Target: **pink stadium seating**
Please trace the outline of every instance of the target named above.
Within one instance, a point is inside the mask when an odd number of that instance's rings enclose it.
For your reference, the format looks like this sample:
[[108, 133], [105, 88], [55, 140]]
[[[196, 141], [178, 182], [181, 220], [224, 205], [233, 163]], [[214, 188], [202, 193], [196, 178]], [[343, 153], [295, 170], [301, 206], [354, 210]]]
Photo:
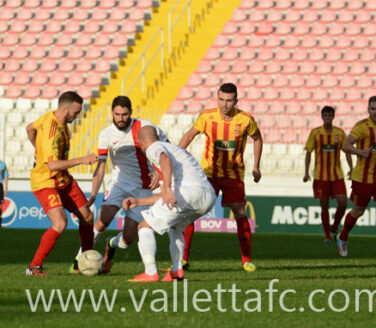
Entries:
[[243, 74], [240, 79], [238, 85], [241, 87], [249, 87], [255, 84], [255, 78], [253, 74]]
[[7, 72], [3, 71], [0, 75], [0, 85], [8, 85], [12, 83], [13, 79], [12, 74], [11, 72]]
[[232, 73], [237, 74], [241, 74], [246, 72], [247, 70], [247, 63], [244, 61], [238, 61], [233, 65], [231, 69]]
[[[223, 60], [227, 60], [231, 61], [235, 60], [238, 56], [238, 52], [236, 48], [226, 48], [223, 53], [222, 58]], [[214, 49], [218, 50], [216, 48], [212, 48], [210, 49]], [[205, 57], [208, 59], [210, 59], [207, 56]]]
[[284, 21], [287, 23], [294, 24], [299, 21], [300, 21], [300, 13], [297, 11], [293, 10], [294, 8], [290, 9], [292, 10], [287, 11]]
[[50, 46], [54, 43], [54, 37], [50, 34], [44, 34], [44, 33], [40, 35], [38, 44], [41, 46], [49, 47]]
[[88, 9], [93, 9], [96, 5], [96, 0], [82, 0], [81, 3], [81, 8]]
[[303, 86], [304, 84], [304, 77], [300, 75], [294, 74], [290, 79], [289, 85], [294, 88], [299, 88]]
[[311, 31], [311, 35], [318, 37], [319, 37], [327, 33], [327, 28], [325, 24], [316, 23], [312, 25]]
[[286, 49], [280, 48], [276, 50], [275, 55], [275, 60], [280, 61], [287, 63], [287, 62], [290, 57], [290, 51]]
[[101, 83], [101, 76], [99, 74], [93, 73], [89, 73], [85, 80], [85, 85], [89, 86], [90, 87], [98, 87]]
[[[291, 101], [289, 103], [288, 101], [286, 108], [286, 112], [288, 115], [295, 114], [300, 114], [301, 112], [301, 102]], [[296, 116], [294, 119], [294, 126], [297, 127], [303, 127], [301, 126], [297, 126], [300, 125], [302, 124], [298, 124], [299, 120], [306, 120], [301, 116]]]
[[[238, 84], [238, 80], [237, 75], [230, 71], [230, 72], [224, 75], [222, 79], [222, 83], [232, 83], [236, 85]], [[218, 84], [217, 85], [218, 87]]]
[[86, 53], [85, 58], [88, 59], [97, 59], [102, 55], [101, 48], [96, 46], [92, 46], [86, 50]]
[[337, 86], [338, 82], [338, 81], [336, 77], [332, 75], [325, 75], [322, 84], [323, 87], [328, 88], [333, 88]]
[[291, 126], [291, 120], [290, 116], [284, 115], [279, 115], [276, 119], [276, 125], [274, 125], [278, 128], [287, 128]]
[[183, 100], [188, 100], [193, 98], [194, 94], [193, 89], [189, 87], [182, 87], [179, 92], [178, 98], [176, 99]]
[[294, 28], [294, 34], [299, 36], [303, 36], [307, 34], [308, 34], [310, 29], [309, 24], [302, 22], [300, 22], [296, 24]]
[[110, 21], [106, 21], [103, 25], [102, 30], [101, 32], [107, 34], [113, 34], [117, 32], [118, 30], [118, 24], [116, 22], [109, 20]]
[[187, 105], [187, 109], [185, 110], [185, 114], [195, 114], [199, 112], [203, 109], [203, 106], [201, 100], [197, 100], [193, 99], [189, 101]]
[[295, 129], [290, 129], [292, 128], [285, 130], [284, 134], [283, 132], [283, 137], [282, 139], [283, 143], [291, 144], [292, 143], [296, 143], [297, 139], [297, 133]]
[[257, 78], [257, 87], [261, 87], [263, 88], [268, 86], [272, 84], [272, 79], [270, 75], [268, 75], [260, 74]]
[[316, 73], [318, 74], [325, 75], [330, 73], [332, 69], [331, 64], [325, 61], [321, 61], [317, 63], [316, 69]]
[[13, 1], [9, 1], [6, 3], [6, 7], [9, 8], [16, 9], [22, 6], [22, 2], [19, 0], [11, 0]]
[[64, 34], [61, 35], [64, 35], [69, 34], [74, 35], [80, 32], [81, 26], [79, 25], [81, 24], [76, 21], [72, 21], [65, 25]]
[[326, 56], [326, 60], [330, 62], [336, 62], [340, 60], [342, 56], [341, 51], [339, 49], [335, 48], [331, 48], [327, 50]]
[[264, 63], [259, 61], [253, 61], [255, 62], [251, 62], [249, 68], [248, 72], [251, 73], [261, 73], [264, 69]]
[[115, 6], [115, 0], [102, 0], [100, 3], [100, 8], [107, 9], [109, 9]]
[[276, 74], [281, 72], [282, 68], [281, 62], [273, 61], [268, 61], [265, 68], [265, 73], [268, 74]]
[[21, 97], [23, 93], [23, 92], [20, 86], [16, 85], [9, 85], [4, 96], [6, 98], [16, 99]]
[[313, 88], [315, 88], [321, 85], [321, 78], [317, 75], [311, 75], [307, 77], [306, 84], [305, 82], [306, 87]]
[[290, 101], [295, 99], [295, 90], [292, 88], [283, 88], [280, 92], [279, 98], [284, 101]]
[[345, 93], [343, 89], [340, 89], [334, 88], [332, 89], [331, 90], [329, 100], [336, 102], [343, 100], [345, 97]]
[[53, 72], [56, 70], [56, 64], [55, 60], [54, 60], [47, 58], [41, 64], [39, 71], [48, 73]]
[[52, 72], [49, 83], [51, 85], [58, 86], [62, 86], [66, 81], [65, 74], [61, 72], [54, 72], [53, 74]]
[[132, 10], [128, 18], [130, 21], [139, 22], [143, 20], [144, 18], [144, 11], [145, 10], [136, 8]]
[[46, 25], [44, 33], [58, 34], [62, 29], [62, 25], [60, 21], [52, 20], [50, 20]]
[[260, 89], [259, 88], [251, 87], [250, 87], [247, 92], [247, 99], [249, 99], [253, 101], [260, 99], [262, 97], [262, 93]]
[[290, 75], [296, 73], [298, 70], [298, 63], [296, 62], [285, 62], [283, 65], [282, 74], [286, 74]]
[[333, 74], [343, 75], [344, 74], [348, 71], [348, 65], [342, 62], [337, 62], [334, 64], [333, 71], [332, 69]]
[[68, 85], [76, 87], [76, 86], [80, 86], [80, 85], [84, 84], [84, 79], [82, 74], [77, 73], [73, 73], [69, 75], [67, 82]]
[[180, 100], [176, 99], [175, 100], [171, 102], [169, 111], [167, 112], [172, 114], [173, 113], [177, 114], [178, 113], [182, 113], [184, 110], [185, 109], [184, 102]]
[[41, 86], [46, 85], [48, 83], [49, 79], [47, 74], [42, 72], [37, 72], [33, 75], [32, 82], [31, 80], [32, 85]]
[[208, 87], [202, 86], [198, 88], [195, 94], [195, 99], [201, 100], [205, 100], [210, 98], [211, 96], [211, 89]]
[[[265, 17], [264, 11], [262, 10], [257, 9], [252, 11], [251, 11], [249, 15], [249, 20], [252, 22], [259, 23], [263, 21], [264, 21]], [[238, 11], [238, 17], [234, 18], [234, 15], [232, 19], [232, 20], [238, 23], [239, 23], [245, 20], [246, 18], [246, 13], [243, 11]]]
[[240, 53], [239, 60], [242, 60], [249, 61], [255, 58], [256, 54], [256, 52], [254, 48], [246, 47], [242, 49]]
[[279, 129], [274, 128], [270, 128], [265, 130], [266, 136], [266, 142], [269, 143], [276, 143], [280, 142], [281, 138], [281, 133]]
[[273, 80], [273, 85], [277, 87], [277, 88], [281, 88], [287, 86], [288, 82], [288, 77], [287, 79], [286, 75], [276, 75]]
[[16, 73], [15, 76], [13, 83], [15, 85], [24, 86], [28, 84], [30, 80], [30, 76], [29, 74], [25, 72], [20, 71]]
[[49, 59], [52, 59], [58, 61], [64, 57], [64, 48], [61, 46], [56, 45], [56, 46], [51, 47], [48, 53]]
[[[205, 80], [205, 81], [204, 85], [207, 87], [217, 87], [219, 84], [220, 86], [220, 78], [219, 76], [215, 74], [211, 74], [210, 76], [209, 74]], [[187, 85], [190, 86], [197, 86], [201, 84], [202, 84], [201, 76], [200, 78], [199, 75], [195, 74], [194, 74], [192, 75], [191, 75]], [[197, 84], [193, 85], [192, 85], [193, 81], [197, 81]], [[195, 78], [195, 80], [190, 80], [192, 79], [191, 78]], [[192, 82], [190, 83], [189, 83], [190, 81]]]
[[346, 29], [346, 34], [351, 36], [355, 36], [360, 34], [361, 32], [361, 24], [357, 23], [349, 23], [351, 24], [347, 24]]
[[226, 23], [222, 32], [220, 33], [223, 35], [227, 35], [225, 36], [232, 35], [230, 36], [235, 35], [238, 29], [237, 23], [233, 21], [230, 21]]
[[[219, 49], [217, 48], [209, 48], [207, 51], [205, 56], [204, 59], [210, 61], [216, 60], [220, 58], [221, 54]], [[227, 48], [224, 52], [229, 51], [230, 48]], [[234, 49], [231, 49], [231, 51], [235, 51], [238, 52]]]
[[274, 127], [276, 122], [275, 117], [275, 115], [262, 115], [260, 119], [260, 128], [265, 129], [273, 128]]
[[272, 59], [273, 57], [273, 50], [269, 48], [264, 48], [260, 50], [257, 57], [258, 59], [259, 60], [264, 61], [268, 61]]
[[69, 50], [67, 56], [68, 58], [73, 60], [77, 60], [83, 57], [84, 56], [84, 52], [82, 47], [78, 46], [72, 46]]
[[98, 34], [95, 38], [93, 44], [93, 46], [96, 46], [101, 48], [105, 47], [109, 45], [111, 41], [109, 36], [106, 34]]
[[24, 95], [23, 93], [23, 98], [30, 99], [35, 99], [39, 97], [41, 92], [39, 87], [34, 85], [28, 85], [25, 90]]
[[223, 74], [229, 71], [230, 69], [230, 64], [226, 61], [221, 61], [221, 60], [216, 63], [214, 68], [213, 73], [219, 74]]
[[123, 8], [122, 10], [115, 10], [111, 11], [109, 18], [109, 20], [113, 22], [117, 22], [119, 23], [125, 20], [126, 18], [126, 12]]
[[85, 8], [79, 7], [81, 8], [77, 8], [73, 13], [72, 20], [75, 21], [79, 22], [83, 22], [89, 18], [89, 11]]
[[99, 59], [95, 64], [94, 71], [94, 72], [99, 73], [109, 73], [110, 71], [110, 63], [107, 61]]
[[58, 7], [54, 13], [54, 20], [61, 21], [66, 21], [69, 17], [69, 9], [61, 6], [59, 7]]
[[243, 35], [251, 35], [255, 30], [256, 29], [255, 24], [249, 21], [245, 21], [241, 26], [238, 34]]
[[128, 43], [128, 37], [127, 39], [126, 35], [118, 34], [114, 36], [112, 40], [112, 46], [115, 46], [119, 48], [119, 49], [122, 48], [126, 49], [126, 47]]
[[241, 35], [235, 35], [231, 42], [230, 47], [239, 48], [246, 46], [247, 42], [247, 38], [245, 36]]
[[348, 73], [352, 75], [360, 75], [364, 73], [365, 71], [365, 67], [364, 63], [355, 61], [355, 62], [351, 64], [350, 69]]
[[197, 70], [196, 68], [196, 73], [207, 73], [211, 71], [212, 70], [212, 66], [210, 61], [202, 60], [198, 65]]
[[81, 85], [81, 87], [80, 85], [77, 91], [80, 96], [84, 99], [89, 99], [92, 95], [92, 89], [89, 87], [85, 85]]
[[[253, 35], [252, 34], [248, 42], [249, 47], [255, 48], [259, 48], [263, 46], [264, 40], [265, 39], [261, 36]], [[239, 41], [241, 41], [240, 38]]]
[[290, 34], [291, 32], [291, 26], [289, 23], [279, 22], [276, 27], [275, 34], [277, 36], [286, 36]]

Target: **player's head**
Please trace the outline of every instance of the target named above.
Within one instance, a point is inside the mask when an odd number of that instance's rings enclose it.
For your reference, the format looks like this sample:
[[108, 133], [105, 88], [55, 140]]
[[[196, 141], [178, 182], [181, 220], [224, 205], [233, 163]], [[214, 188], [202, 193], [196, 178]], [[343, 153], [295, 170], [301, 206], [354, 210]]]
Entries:
[[218, 98], [218, 106], [220, 110], [223, 114], [228, 114], [232, 112], [236, 105], [238, 100], [237, 99], [237, 87], [232, 83], [225, 83], [220, 86], [220, 87], [217, 94]]
[[325, 124], [329, 125], [332, 124], [333, 120], [334, 120], [335, 112], [334, 108], [330, 106], [324, 106], [321, 111], [321, 116], [324, 123]]
[[115, 125], [119, 130], [126, 130], [129, 126], [131, 121], [132, 109], [131, 101], [128, 97], [124, 96], [119, 96], [115, 98], [114, 99], [112, 103], [112, 110], [113, 122]]
[[376, 96], [373, 96], [369, 98], [368, 107], [368, 112], [370, 117], [373, 122], [376, 122]]
[[156, 129], [152, 126], [145, 126], [140, 128], [138, 134], [138, 138], [139, 144], [143, 152], [145, 152], [149, 145], [150, 145], [159, 139], [158, 136]]
[[71, 91], [67, 91], [60, 95], [58, 99], [58, 110], [62, 111], [64, 113], [64, 117], [65, 123], [70, 123], [74, 121], [80, 114], [82, 109], [83, 99], [82, 97], [75, 92]]

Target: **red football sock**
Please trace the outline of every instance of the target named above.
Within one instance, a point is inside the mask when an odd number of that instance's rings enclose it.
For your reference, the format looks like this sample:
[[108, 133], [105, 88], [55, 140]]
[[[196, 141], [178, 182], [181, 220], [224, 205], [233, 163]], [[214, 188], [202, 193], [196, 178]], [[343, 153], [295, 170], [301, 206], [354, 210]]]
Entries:
[[351, 215], [351, 212], [349, 212], [346, 217], [345, 220], [344, 226], [342, 230], [339, 238], [341, 239], [339, 240], [347, 241], [349, 232], [351, 231], [353, 227], [356, 223], [357, 219], [355, 218]]
[[79, 227], [79, 233], [81, 241], [82, 251], [83, 252], [87, 250], [93, 249], [93, 244], [94, 236], [93, 225], [85, 224], [81, 224], [80, 222]]
[[194, 223], [190, 223], [185, 229], [183, 234], [184, 236], [185, 243], [184, 248], [184, 252], [183, 259], [188, 262], [190, 253], [191, 244], [194, 232]]
[[252, 236], [250, 226], [247, 217], [244, 217], [236, 219], [237, 225], [237, 232], [241, 250], [242, 258], [242, 263], [251, 262], [251, 240]]
[[42, 266], [44, 260], [48, 255], [56, 243], [57, 240], [60, 236], [62, 234], [56, 231], [51, 227], [44, 233], [41, 239], [40, 244], [36, 252], [30, 267], [35, 267], [33, 266], [38, 265]]
[[325, 233], [326, 239], [331, 239], [330, 231], [329, 220], [329, 212], [327, 211], [322, 211], [321, 214], [321, 219], [323, 228]]
[[346, 209], [346, 208], [341, 207], [337, 207], [335, 214], [335, 219], [333, 224], [331, 228], [336, 231], [338, 230], [338, 227], [345, 213]]

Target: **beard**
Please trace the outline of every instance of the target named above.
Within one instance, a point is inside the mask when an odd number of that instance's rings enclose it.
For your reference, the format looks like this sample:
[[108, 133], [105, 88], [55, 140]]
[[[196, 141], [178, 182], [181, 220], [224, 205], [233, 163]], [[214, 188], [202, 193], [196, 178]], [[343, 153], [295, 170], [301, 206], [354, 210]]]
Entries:
[[114, 121], [116, 120], [113, 120], [114, 125], [120, 130], [123, 131], [127, 129], [129, 127], [131, 119], [130, 121], [130, 119], [125, 122], [121, 121], [122, 124], [121, 125], [117, 125], [119, 124]]

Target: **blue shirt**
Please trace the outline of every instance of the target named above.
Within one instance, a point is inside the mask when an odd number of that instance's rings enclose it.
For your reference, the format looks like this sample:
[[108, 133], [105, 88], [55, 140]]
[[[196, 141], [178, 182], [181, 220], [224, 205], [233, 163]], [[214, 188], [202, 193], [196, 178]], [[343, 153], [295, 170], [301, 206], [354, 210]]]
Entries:
[[9, 176], [6, 166], [4, 162], [0, 160], [0, 183], [3, 183], [3, 179]]

